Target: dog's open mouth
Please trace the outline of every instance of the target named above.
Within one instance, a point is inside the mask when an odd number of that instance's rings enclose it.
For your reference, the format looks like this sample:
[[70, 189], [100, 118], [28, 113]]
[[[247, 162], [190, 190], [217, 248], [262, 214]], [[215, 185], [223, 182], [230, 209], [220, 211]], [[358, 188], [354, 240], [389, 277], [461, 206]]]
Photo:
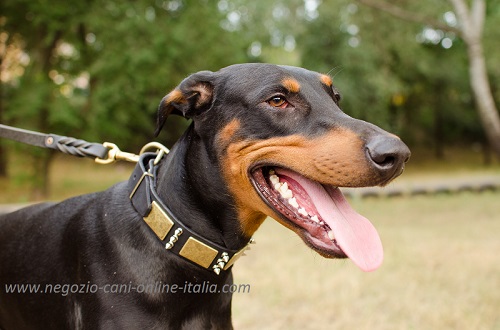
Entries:
[[323, 184], [309, 179], [293, 171], [277, 167], [265, 166], [254, 169], [251, 173], [253, 184], [263, 200], [287, 222], [292, 226], [305, 242], [323, 256], [342, 258], [349, 257], [362, 271], [371, 271], [377, 269], [382, 262], [383, 256], [382, 245], [378, 233], [369, 220], [362, 216], [352, 209], [338, 187]]

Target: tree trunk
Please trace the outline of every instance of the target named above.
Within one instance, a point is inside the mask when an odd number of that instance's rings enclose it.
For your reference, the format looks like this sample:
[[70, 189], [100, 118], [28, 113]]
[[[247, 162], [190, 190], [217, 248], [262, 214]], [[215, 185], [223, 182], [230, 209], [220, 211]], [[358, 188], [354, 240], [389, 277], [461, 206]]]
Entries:
[[482, 34], [486, 10], [486, 5], [484, 0], [474, 0], [469, 10], [464, 0], [450, 0], [462, 26], [461, 31], [461, 35], [466, 45], [468, 54], [470, 83], [481, 122], [484, 129], [490, 146], [498, 159], [500, 159], [500, 116], [495, 104], [487, 73], [486, 64], [482, 46]]
[[[0, 178], [5, 177], [7, 177], [7, 157], [6, 152], [7, 152], [2, 141], [0, 141]], [[3, 119], [4, 107], [3, 103], [4, 97], [4, 87], [3, 82], [0, 82], [0, 123], [3, 123]], [[1, 54], [0, 57], [0, 68], [2, 68], [3, 60], [3, 54]]]
[[6, 148], [4, 147], [2, 142], [0, 140], [0, 178], [4, 178], [7, 177], [7, 161]]
[[496, 156], [500, 159], [500, 117], [493, 98], [487, 74], [486, 67], [481, 45], [478, 41], [470, 44], [467, 44], [470, 66], [469, 70], [471, 87], [473, 92], [477, 109], [489, 143]]
[[34, 173], [33, 182], [33, 186], [31, 192], [31, 199], [35, 201], [42, 201], [48, 198], [50, 193], [49, 176], [50, 165], [51, 165], [53, 159], [54, 153], [52, 150], [41, 150], [38, 154], [33, 157], [33, 169]]
[[[441, 104], [442, 100], [438, 100], [436, 105], [438, 105], [434, 111], [434, 137], [435, 155], [437, 159], [442, 160], [445, 158], [445, 146], [444, 148], [445, 143], [444, 139], [445, 135], [444, 132], [445, 120], [445, 116], [443, 113], [443, 108]], [[436, 85], [436, 91], [438, 95], [443, 95], [442, 84], [438, 82]]]
[[397, 5], [381, 0], [356, 0], [357, 2], [388, 13], [395, 17], [405, 20], [433, 26], [434, 28], [455, 33], [463, 39], [466, 44], [469, 64], [469, 74], [470, 84], [475, 101], [477, 110], [491, 149], [498, 159], [500, 159], [500, 116], [495, 104], [487, 73], [485, 58], [483, 53], [482, 44], [482, 34], [486, 11], [486, 5], [484, 0], [474, 0], [469, 8], [465, 0], [449, 0], [453, 6], [456, 15], [460, 24], [459, 28], [449, 26], [439, 21], [427, 16], [405, 10]]
[[[40, 153], [35, 152], [34, 157], [34, 164], [33, 168], [35, 177], [32, 193], [33, 198], [37, 200], [49, 198], [49, 169], [53, 156], [53, 152], [45, 150]], [[47, 26], [39, 29], [40, 36], [40, 45], [38, 49], [37, 55], [39, 70], [42, 75], [46, 85], [50, 86], [49, 73], [52, 68], [51, 60], [58, 43], [61, 39], [63, 34], [61, 30], [54, 31], [49, 43], [47, 44], [42, 35], [47, 34], [49, 30]], [[50, 108], [53, 103], [53, 95], [49, 88], [44, 97], [44, 103], [38, 110], [38, 128], [40, 132], [48, 133], [50, 129], [49, 117], [50, 113]]]

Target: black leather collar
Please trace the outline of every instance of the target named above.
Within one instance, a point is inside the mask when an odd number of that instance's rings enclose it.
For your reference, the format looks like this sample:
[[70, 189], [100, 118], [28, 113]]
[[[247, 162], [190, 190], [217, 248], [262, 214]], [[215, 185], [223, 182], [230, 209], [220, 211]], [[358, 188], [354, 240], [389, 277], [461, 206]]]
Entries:
[[142, 154], [128, 182], [128, 188], [130, 192], [130, 199], [135, 209], [143, 218], [145, 222], [158, 238], [165, 245], [165, 249], [184, 258], [189, 261], [217, 274], [229, 269], [234, 263], [253, 242], [252, 238], [246, 246], [239, 250], [231, 250], [217, 244], [203, 237], [184, 225], [180, 220], [175, 217], [169, 209], [161, 200], [156, 191], [156, 177], [158, 165], [154, 163], [158, 154], [149, 152]]

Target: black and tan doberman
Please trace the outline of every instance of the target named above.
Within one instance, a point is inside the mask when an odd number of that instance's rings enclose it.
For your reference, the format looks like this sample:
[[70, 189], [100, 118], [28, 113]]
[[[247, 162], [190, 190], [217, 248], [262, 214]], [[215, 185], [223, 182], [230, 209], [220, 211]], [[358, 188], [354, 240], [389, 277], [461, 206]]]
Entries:
[[[192, 119], [191, 125], [165, 158], [149, 153], [143, 155], [129, 181], [118, 184], [105, 191], [73, 198], [59, 203], [40, 204], [0, 217], [0, 329], [231, 329], [231, 293], [223, 287], [232, 283], [231, 268], [265, 218], [272, 217], [301, 237], [308, 246], [326, 258], [349, 258], [364, 271], [374, 270], [382, 263], [383, 253], [379, 236], [369, 221], [351, 209], [338, 187], [383, 186], [402, 173], [411, 152], [400, 139], [369, 123], [349, 117], [339, 107], [340, 96], [329, 76], [299, 68], [264, 64], [244, 64], [227, 67], [217, 72], [202, 71], [191, 75], [163, 99], [159, 107], [157, 129], [158, 133], [171, 113]], [[196, 292], [186, 290], [206, 283], [215, 290]]]

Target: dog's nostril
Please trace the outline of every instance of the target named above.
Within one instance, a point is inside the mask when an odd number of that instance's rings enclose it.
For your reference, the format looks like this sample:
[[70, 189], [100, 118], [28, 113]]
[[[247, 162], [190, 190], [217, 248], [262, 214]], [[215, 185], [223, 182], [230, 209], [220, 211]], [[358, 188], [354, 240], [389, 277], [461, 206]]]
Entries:
[[388, 168], [393, 166], [397, 161], [396, 159], [397, 157], [393, 154], [383, 152], [383, 150], [372, 149], [368, 148], [367, 152], [372, 161], [379, 167], [382, 168]]
[[400, 168], [409, 158], [409, 151], [405, 144], [398, 139], [381, 135], [373, 138], [366, 144], [367, 151], [367, 155], [374, 165], [381, 170], [391, 170], [394, 168]]
[[393, 166], [396, 161], [396, 157], [395, 157], [392, 155], [387, 155], [383, 154], [377, 155], [375, 157], [370, 154], [372, 159], [375, 163], [381, 167], [389, 167]]

